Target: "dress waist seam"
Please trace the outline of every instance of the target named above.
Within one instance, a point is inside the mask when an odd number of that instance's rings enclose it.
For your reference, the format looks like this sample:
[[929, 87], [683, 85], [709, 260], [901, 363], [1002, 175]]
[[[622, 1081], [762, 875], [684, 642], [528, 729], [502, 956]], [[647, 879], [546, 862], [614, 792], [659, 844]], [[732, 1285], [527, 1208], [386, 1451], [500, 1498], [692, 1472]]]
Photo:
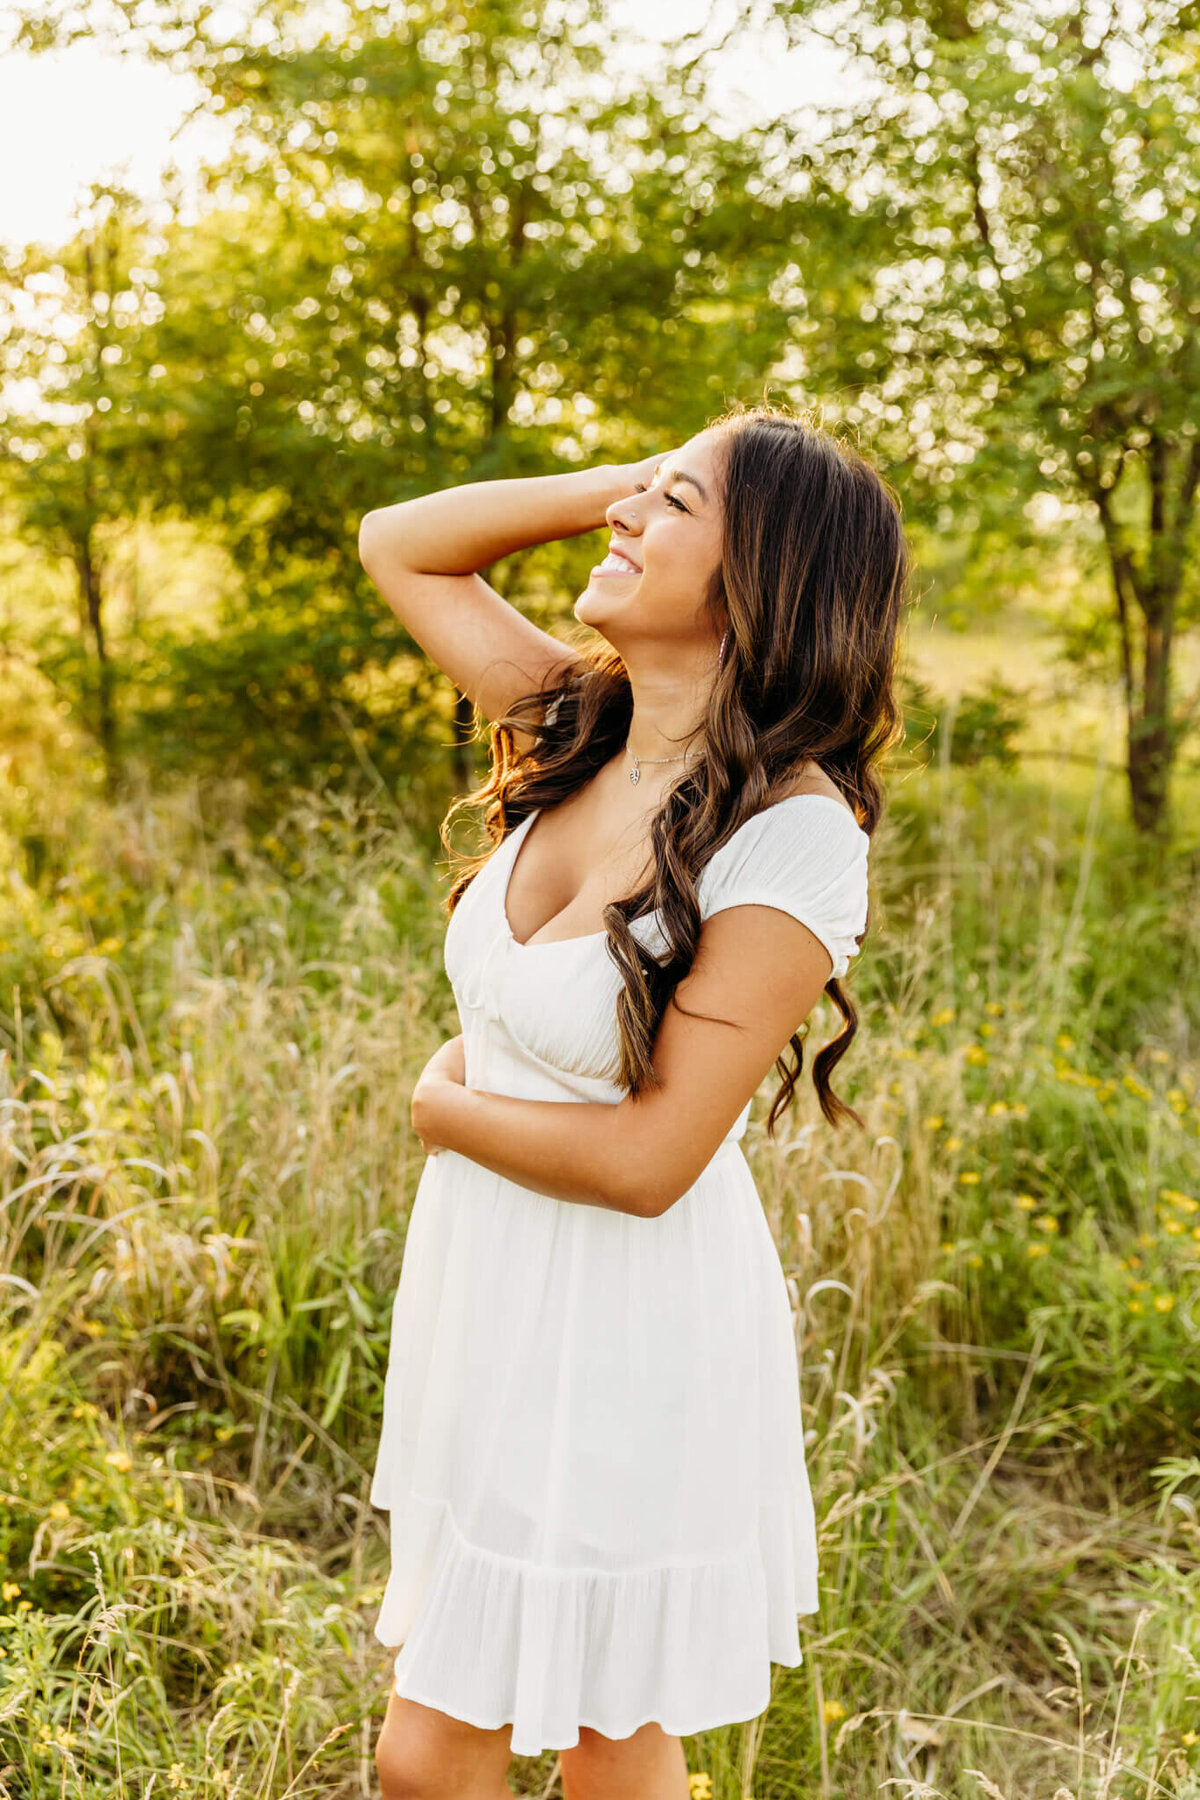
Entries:
[[453, 1534], [464, 1549], [474, 1555], [511, 1566], [532, 1577], [567, 1580], [579, 1577], [598, 1578], [619, 1582], [635, 1577], [673, 1571], [689, 1572], [713, 1569], [748, 1560], [754, 1555], [760, 1541], [758, 1523], [737, 1549], [718, 1557], [686, 1559], [660, 1559], [652, 1563], [613, 1570], [579, 1563], [558, 1567], [533, 1562], [488, 1548], [469, 1539], [463, 1531], [448, 1501], [424, 1494], [413, 1488], [413, 1497], [425, 1504], [441, 1508]]

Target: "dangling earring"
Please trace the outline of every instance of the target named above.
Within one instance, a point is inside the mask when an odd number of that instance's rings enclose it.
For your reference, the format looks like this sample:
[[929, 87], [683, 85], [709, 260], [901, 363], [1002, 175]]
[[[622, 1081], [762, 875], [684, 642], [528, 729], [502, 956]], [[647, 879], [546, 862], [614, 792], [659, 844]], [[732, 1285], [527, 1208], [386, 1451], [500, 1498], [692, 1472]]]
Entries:
[[726, 628], [721, 641], [718, 656], [718, 667], [724, 666], [725, 654], [725, 650], [728, 637], [728, 628]]

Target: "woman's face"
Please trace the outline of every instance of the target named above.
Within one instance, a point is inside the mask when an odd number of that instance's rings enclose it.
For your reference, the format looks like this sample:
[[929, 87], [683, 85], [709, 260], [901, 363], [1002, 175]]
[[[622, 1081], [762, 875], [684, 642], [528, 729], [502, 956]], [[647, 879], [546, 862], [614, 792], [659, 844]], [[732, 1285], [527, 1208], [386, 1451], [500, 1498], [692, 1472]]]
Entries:
[[662, 459], [651, 485], [613, 502], [605, 512], [609, 527], [608, 556], [591, 571], [588, 584], [573, 608], [576, 619], [600, 631], [623, 656], [632, 649], [664, 647], [676, 652], [696, 648], [711, 656], [714, 628], [704, 601], [720, 563], [722, 546], [721, 445], [717, 433], [702, 432]]

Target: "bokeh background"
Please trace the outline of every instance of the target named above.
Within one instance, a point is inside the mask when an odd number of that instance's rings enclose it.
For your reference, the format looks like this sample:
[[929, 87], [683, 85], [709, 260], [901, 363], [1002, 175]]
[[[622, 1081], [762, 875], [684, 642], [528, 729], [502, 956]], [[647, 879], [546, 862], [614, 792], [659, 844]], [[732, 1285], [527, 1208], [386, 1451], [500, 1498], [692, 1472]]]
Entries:
[[[830, 1131], [807, 1084], [773, 1144], [763, 1134], [769, 1080], [745, 1140], [790, 1285], [822, 1545], [824, 1601], [762, 1719], [687, 1740], [695, 1800], [938, 1795], [1018, 1800], [1200, 1796], [1200, 1047], [1198, 842], [1200, 359], [1200, 13], [1182, 0], [754, 0], [738, 7], [697, 0], [396, 0], [393, 4], [86, 0], [0, 13], [0, 845], [0, 1793], [22, 1798], [369, 1796], [389, 1661], [370, 1633], [386, 1567], [385, 1520], [367, 1504], [392, 1302], [421, 1154], [407, 1116], [412, 1079], [457, 1021], [440, 958], [445, 880], [438, 821], [486, 767], [487, 727], [382, 606], [356, 563], [362, 512], [443, 485], [634, 459], [681, 442], [733, 399], [802, 405], [856, 438], [901, 494], [917, 574], [902, 676], [907, 727], [872, 850], [873, 930], [852, 982], [862, 1028], [838, 1081], [867, 1124]], [[516, 605], [565, 636], [596, 542], [550, 543], [485, 572]], [[514, 1793], [561, 1795], [556, 1756], [515, 1760]], [[838, 1027], [822, 1000], [813, 1047]]]

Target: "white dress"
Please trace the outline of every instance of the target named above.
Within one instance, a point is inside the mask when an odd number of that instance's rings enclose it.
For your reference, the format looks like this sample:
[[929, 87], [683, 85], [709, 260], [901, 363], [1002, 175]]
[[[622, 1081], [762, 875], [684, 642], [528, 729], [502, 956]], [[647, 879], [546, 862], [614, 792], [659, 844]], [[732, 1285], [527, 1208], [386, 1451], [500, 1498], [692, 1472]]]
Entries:
[[[664, 1215], [648, 1219], [537, 1194], [448, 1149], [426, 1159], [412, 1208], [395, 1306], [373, 1504], [390, 1511], [392, 1564], [375, 1635], [399, 1651], [393, 1669], [396, 1692], [485, 1729], [511, 1724], [513, 1754], [574, 1747], [582, 1725], [621, 1739], [651, 1720], [678, 1736], [759, 1716], [770, 1702], [770, 1663], [801, 1663], [796, 1616], [819, 1609], [816, 1527], [805, 1459], [794, 1330], [783, 1269], [741, 1144], [748, 1104], [698, 1179]], [[516, 942], [504, 910], [508, 877], [534, 812], [497, 847], [448, 921], [443, 955], [462, 1025], [467, 1086], [522, 1098], [616, 1104], [626, 1091], [612, 1081], [620, 978], [601, 933], [535, 945]], [[795, 916], [823, 942], [842, 976], [866, 922], [868, 836], [836, 798], [805, 793], [774, 803], [747, 821], [711, 859], [697, 883], [704, 918], [739, 903], [767, 904]], [[632, 927], [655, 955], [666, 944], [653, 914]]]

